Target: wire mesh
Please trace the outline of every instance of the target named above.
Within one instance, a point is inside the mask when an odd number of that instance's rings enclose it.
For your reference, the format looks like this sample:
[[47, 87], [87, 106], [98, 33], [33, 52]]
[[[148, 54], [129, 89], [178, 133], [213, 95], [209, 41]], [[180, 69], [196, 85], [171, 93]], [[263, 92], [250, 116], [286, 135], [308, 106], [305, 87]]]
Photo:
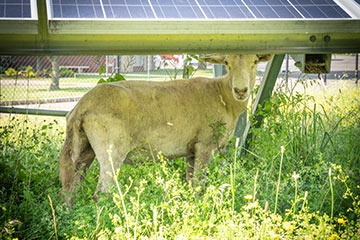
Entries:
[[[58, 110], [71, 110], [78, 100], [87, 92], [95, 86], [101, 78], [105, 79], [118, 73], [122, 74], [127, 80], [164, 81], [183, 78], [191, 75], [211, 77], [214, 75], [211, 64], [204, 65], [199, 63], [196, 59], [188, 55], [155, 55], [151, 56], [0, 56], [0, 106], [9, 106], [31, 108], [36, 108]], [[344, 56], [333, 56], [331, 69], [332, 73], [327, 75], [327, 79], [353, 79], [356, 75], [356, 54]], [[294, 67], [294, 63], [291, 59], [287, 71], [285, 60], [282, 69], [282, 78], [288, 70], [287, 76], [291, 78], [298, 78], [300, 73], [296, 67]], [[260, 77], [265, 69], [265, 63], [258, 67], [258, 76]], [[317, 76], [311, 76], [310, 77], [317, 78]]]

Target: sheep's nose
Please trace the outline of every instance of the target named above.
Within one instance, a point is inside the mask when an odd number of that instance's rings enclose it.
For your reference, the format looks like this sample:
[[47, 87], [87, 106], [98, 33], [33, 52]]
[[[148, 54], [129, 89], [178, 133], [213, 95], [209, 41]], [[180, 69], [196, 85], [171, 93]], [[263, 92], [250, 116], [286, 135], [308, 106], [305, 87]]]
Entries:
[[240, 89], [236, 87], [234, 89], [235, 93], [239, 95], [240, 96], [244, 95], [248, 91], [248, 87], [242, 88], [244, 89]]

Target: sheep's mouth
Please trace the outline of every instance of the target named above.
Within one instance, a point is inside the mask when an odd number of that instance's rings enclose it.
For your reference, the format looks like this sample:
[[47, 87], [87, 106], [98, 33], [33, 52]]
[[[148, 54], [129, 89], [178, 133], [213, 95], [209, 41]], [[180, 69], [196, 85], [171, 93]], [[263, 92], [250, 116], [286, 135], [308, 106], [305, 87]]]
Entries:
[[235, 99], [235, 100], [240, 101], [242, 102], [247, 100], [249, 96], [248, 92], [248, 88], [245, 88], [240, 90], [237, 88], [233, 88], [233, 95]]

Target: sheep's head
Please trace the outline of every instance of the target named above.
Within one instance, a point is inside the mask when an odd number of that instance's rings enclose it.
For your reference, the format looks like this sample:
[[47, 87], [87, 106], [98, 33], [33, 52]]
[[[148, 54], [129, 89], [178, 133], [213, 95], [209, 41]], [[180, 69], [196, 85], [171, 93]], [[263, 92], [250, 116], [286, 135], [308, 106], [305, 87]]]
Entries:
[[219, 55], [203, 57], [202, 56], [201, 60], [212, 63], [217, 64], [225, 64], [227, 72], [227, 77], [229, 78], [233, 96], [236, 100], [242, 102], [247, 101], [253, 88], [255, 83], [257, 64], [261, 61], [269, 61], [273, 55], [267, 54], [262, 55], [258, 54], [256, 55]]

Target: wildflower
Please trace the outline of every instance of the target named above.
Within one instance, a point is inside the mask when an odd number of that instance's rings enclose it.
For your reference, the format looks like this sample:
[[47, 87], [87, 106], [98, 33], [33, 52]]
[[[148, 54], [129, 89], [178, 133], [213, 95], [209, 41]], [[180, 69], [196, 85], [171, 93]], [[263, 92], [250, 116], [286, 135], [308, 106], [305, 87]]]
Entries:
[[246, 195], [244, 198], [247, 200], [251, 200], [252, 199], [252, 195]]
[[285, 147], [283, 146], [281, 146], [281, 153], [283, 154], [285, 150]]
[[292, 177], [296, 180], [300, 178], [300, 175], [298, 174], [294, 171]]
[[346, 222], [346, 220], [342, 218], [338, 218], [337, 222], [340, 224], [343, 224], [343, 226]]
[[13, 238], [13, 240], [18, 240], [18, 238]]
[[273, 239], [280, 239], [280, 236], [277, 234], [273, 232], [270, 232], [270, 238]]
[[332, 234], [329, 238], [328, 236], [327, 240], [334, 240], [339, 238], [338, 234], [334, 233], [336, 234]]
[[295, 228], [294, 227], [290, 222], [284, 222], [283, 225], [283, 229], [285, 229], [287, 231], [291, 231]]

